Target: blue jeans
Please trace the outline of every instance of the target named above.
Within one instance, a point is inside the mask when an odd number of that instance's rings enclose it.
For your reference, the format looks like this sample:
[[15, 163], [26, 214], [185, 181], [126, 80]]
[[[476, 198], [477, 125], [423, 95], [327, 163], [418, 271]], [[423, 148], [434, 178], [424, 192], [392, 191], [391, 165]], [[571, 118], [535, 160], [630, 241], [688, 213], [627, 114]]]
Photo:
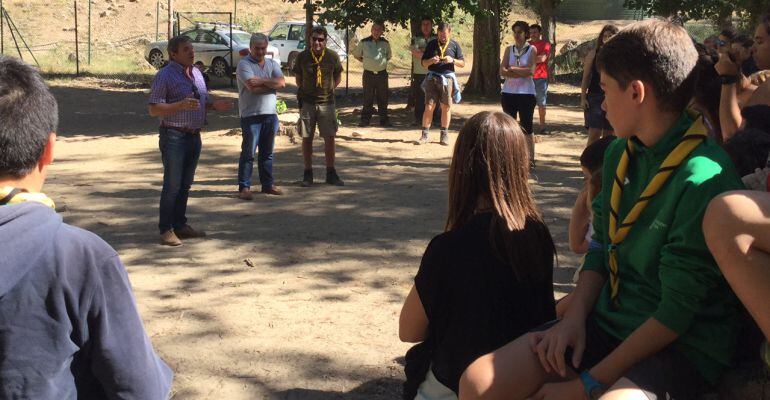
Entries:
[[164, 170], [163, 185], [161, 194], [159, 214], [159, 229], [162, 234], [171, 229], [181, 229], [187, 222], [186, 211], [190, 188], [193, 182], [195, 173], [201, 150], [201, 139], [200, 134], [193, 134], [185, 133], [169, 128], [160, 127], [159, 146], [161, 153]]
[[242, 133], [243, 137], [242, 144], [242, 149], [239, 161], [238, 174], [238, 181], [239, 191], [251, 187], [251, 182], [253, 171], [254, 157], [258, 147], [259, 151], [257, 159], [259, 178], [263, 190], [273, 187], [274, 183], [272, 172], [273, 154], [274, 148], [275, 136], [278, 130], [278, 119], [276, 114], [266, 114], [241, 118]]

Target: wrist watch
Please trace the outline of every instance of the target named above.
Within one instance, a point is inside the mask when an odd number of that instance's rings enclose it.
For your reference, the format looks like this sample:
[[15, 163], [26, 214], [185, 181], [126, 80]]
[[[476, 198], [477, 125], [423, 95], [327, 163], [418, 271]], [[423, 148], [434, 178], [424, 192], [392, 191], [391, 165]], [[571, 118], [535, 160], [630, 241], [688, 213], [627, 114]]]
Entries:
[[603, 384], [599, 382], [592, 376], [588, 370], [584, 370], [580, 375], [580, 379], [584, 387], [584, 390], [589, 400], [597, 400], [603, 395], [606, 390]]
[[737, 83], [738, 79], [738, 75], [720, 75], [719, 77], [722, 85], [732, 84]]

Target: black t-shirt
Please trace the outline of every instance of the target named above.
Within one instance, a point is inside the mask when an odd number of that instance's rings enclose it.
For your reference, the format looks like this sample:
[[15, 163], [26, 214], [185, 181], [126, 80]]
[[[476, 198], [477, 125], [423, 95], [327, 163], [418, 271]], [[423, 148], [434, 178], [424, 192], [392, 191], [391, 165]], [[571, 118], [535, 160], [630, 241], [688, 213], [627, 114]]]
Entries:
[[475, 359], [504, 345], [532, 329], [555, 318], [555, 304], [553, 290], [553, 241], [547, 228], [542, 222], [528, 221], [523, 231], [513, 233], [514, 243], [518, 244], [516, 258], [534, 260], [529, 269], [542, 271], [541, 279], [522, 281], [517, 279], [511, 266], [504, 263], [493, 253], [489, 237], [492, 213], [477, 214], [466, 224], [458, 229], [439, 235], [432, 240], [425, 252], [415, 280], [415, 286], [429, 321], [428, 335], [433, 373], [440, 382], [457, 393], [460, 375]]
[[[441, 50], [438, 42], [438, 38], [430, 41], [427, 45], [423, 55], [422, 60], [427, 60], [437, 56], [441, 57]], [[444, 54], [458, 60], [464, 60], [462, 50], [457, 42], [452, 39], [451, 38]], [[443, 73], [449, 71], [455, 72], [454, 63], [447, 63], [439, 62], [428, 67], [428, 70], [439, 73]]]

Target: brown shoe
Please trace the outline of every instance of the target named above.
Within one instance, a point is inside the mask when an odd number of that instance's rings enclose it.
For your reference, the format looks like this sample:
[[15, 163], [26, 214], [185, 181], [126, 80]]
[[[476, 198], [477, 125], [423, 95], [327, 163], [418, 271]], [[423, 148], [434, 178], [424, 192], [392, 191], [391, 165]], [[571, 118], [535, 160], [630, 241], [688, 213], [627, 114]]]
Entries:
[[176, 235], [173, 230], [168, 230], [160, 235], [160, 239], [159, 240], [160, 244], [173, 247], [182, 245], [181, 241]]
[[206, 233], [203, 231], [198, 231], [194, 229], [189, 225], [185, 225], [184, 227], [175, 230], [174, 232], [178, 238], [182, 239], [197, 238], [202, 238], [206, 236]]
[[254, 198], [250, 188], [244, 188], [239, 192], [238, 197], [239, 199], [249, 201], [253, 200]]
[[267, 189], [262, 189], [262, 193], [269, 195], [283, 195], [283, 191], [277, 187], [275, 186], [273, 186]]

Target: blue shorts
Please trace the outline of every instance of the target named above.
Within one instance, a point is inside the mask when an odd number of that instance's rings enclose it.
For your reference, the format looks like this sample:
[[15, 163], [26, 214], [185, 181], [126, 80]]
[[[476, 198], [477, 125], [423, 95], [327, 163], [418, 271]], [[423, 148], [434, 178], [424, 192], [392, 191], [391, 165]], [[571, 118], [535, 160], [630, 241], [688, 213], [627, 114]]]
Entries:
[[537, 79], [534, 79], [535, 87], [536, 95], [535, 93], [536, 99], [536, 105], [540, 107], [546, 106], [547, 98], [548, 82], [548, 78], [541, 78]]

